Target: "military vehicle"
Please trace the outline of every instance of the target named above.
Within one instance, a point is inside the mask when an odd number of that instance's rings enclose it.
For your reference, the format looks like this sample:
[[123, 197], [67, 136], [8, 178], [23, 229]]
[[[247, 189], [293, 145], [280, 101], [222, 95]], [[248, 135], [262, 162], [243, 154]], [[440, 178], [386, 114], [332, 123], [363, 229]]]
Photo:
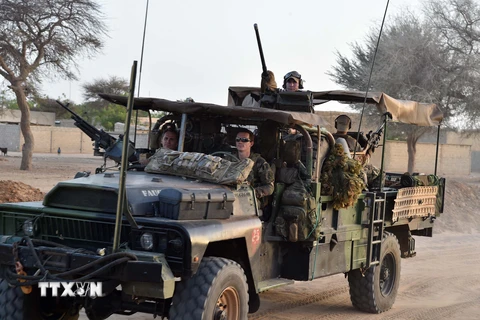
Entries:
[[[365, 101], [377, 107], [383, 117], [378, 130], [364, 137], [354, 133], [365, 152], [353, 155], [360, 158], [385, 143], [385, 131], [390, 120], [419, 125], [439, 125], [443, 116], [436, 106], [409, 101], [399, 101], [384, 94], [341, 91], [313, 92], [274, 92], [262, 95], [259, 88], [231, 87], [229, 91], [229, 106], [211, 104], [103, 95], [106, 100], [138, 110], [161, 111], [165, 114], [152, 130], [151, 149], [131, 151], [123, 145], [121, 158], [113, 150], [118, 141], [92, 131], [91, 137], [105, 142], [95, 145], [110, 149], [102, 154], [121, 163], [121, 167], [109, 171], [104, 165], [94, 174], [83, 173], [71, 180], [58, 183], [41, 202], [7, 203], [0, 206], [0, 319], [75, 319], [83, 306], [89, 319], [104, 319], [114, 314], [148, 313], [173, 319], [245, 319], [260, 308], [261, 293], [279, 286], [341, 273], [347, 275], [352, 305], [364, 312], [380, 313], [392, 308], [399, 287], [401, 259], [415, 256], [415, 236], [431, 236], [435, 220], [442, 212], [445, 180], [434, 175], [427, 176], [385, 172], [382, 164], [379, 185], [363, 186], [353, 197], [349, 206], [336, 202], [339, 190], [324, 195], [321, 180], [331, 161], [343, 157], [334, 153], [336, 145], [331, 133], [324, 129], [325, 120], [313, 111], [313, 105], [332, 100], [352, 103]], [[253, 189], [241, 174], [245, 168], [235, 169], [235, 137], [240, 127], [247, 127], [256, 133], [254, 151], [260, 153], [275, 169], [275, 191], [265, 204], [260, 204]], [[158, 150], [153, 156], [162, 127], [166, 124], [180, 128], [178, 151]], [[68, 282], [73, 295], [57, 296], [50, 290], [40, 296], [39, 282]], [[252, 94], [262, 96], [262, 108], [240, 108], [243, 98]], [[84, 283], [101, 285], [101, 294], [93, 296], [82, 290]], [[300, 134], [290, 140], [284, 135], [289, 128], [296, 128]], [[352, 181], [337, 172], [330, 180]], [[151, 156], [147, 166], [138, 160], [143, 156]]]

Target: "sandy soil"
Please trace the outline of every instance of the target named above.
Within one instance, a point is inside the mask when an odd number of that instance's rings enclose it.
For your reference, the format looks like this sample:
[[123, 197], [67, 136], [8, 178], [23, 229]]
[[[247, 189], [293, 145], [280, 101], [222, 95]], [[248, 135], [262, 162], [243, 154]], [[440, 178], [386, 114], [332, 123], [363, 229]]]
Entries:
[[[298, 282], [292, 285], [269, 291], [261, 295], [262, 306], [258, 312], [249, 316], [249, 319], [420, 319], [480, 319], [480, 268], [476, 267], [480, 264], [480, 219], [478, 211], [480, 204], [480, 176], [470, 176], [468, 177], [453, 177], [447, 180], [445, 213], [437, 219], [433, 238], [416, 237], [417, 257], [403, 260], [399, 293], [392, 309], [380, 315], [362, 313], [353, 308], [350, 302], [347, 281], [343, 275], [332, 276], [310, 282]], [[0, 203], [3, 196], [13, 192], [20, 200], [22, 195], [38, 196], [37, 192], [47, 192], [59, 181], [72, 178], [79, 171], [93, 171], [102, 163], [101, 159], [89, 156], [67, 155], [35, 155], [33, 162], [34, 169], [29, 172], [19, 171], [20, 159], [17, 155], [0, 157]], [[137, 314], [132, 316], [113, 316], [112, 319], [152, 319], [151, 315]], [[80, 319], [88, 319], [82, 314]]]

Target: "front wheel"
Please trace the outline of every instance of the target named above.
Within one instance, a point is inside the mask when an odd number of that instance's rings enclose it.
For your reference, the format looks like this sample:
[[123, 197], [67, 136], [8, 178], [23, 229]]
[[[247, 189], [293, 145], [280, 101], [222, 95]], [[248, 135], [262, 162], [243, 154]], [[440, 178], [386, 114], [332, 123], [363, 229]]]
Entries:
[[401, 263], [400, 248], [396, 236], [389, 233], [385, 233], [381, 245], [380, 264], [369, 268], [363, 275], [359, 269], [348, 272], [348, 278], [350, 289], [350, 296], [353, 306], [362, 311], [373, 313], [381, 313], [390, 309], [395, 301], [399, 286]]
[[247, 319], [248, 309], [248, 288], [245, 273], [238, 263], [229, 259], [213, 257], [205, 257], [201, 263], [195, 275], [191, 278], [178, 284], [175, 292], [169, 314], [169, 320], [191, 319], [196, 320], [242, 320]]
[[10, 287], [6, 280], [0, 278], [0, 320], [75, 320], [79, 318], [79, 314], [77, 306], [71, 306], [62, 311], [53, 312], [52, 309], [58, 309], [51, 303], [52, 299], [40, 298], [39, 292], [36, 288], [29, 294], [25, 294], [22, 292], [20, 287]]

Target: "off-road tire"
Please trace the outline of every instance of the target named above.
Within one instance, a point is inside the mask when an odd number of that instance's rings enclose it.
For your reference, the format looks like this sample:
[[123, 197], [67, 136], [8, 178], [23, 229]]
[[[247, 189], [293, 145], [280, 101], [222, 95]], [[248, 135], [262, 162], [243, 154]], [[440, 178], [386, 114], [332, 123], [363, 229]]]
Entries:
[[[176, 287], [171, 307], [169, 313], [169, 320], [178, 320], [182, 319], [195, 320], [218, 320], [222, 319], [231, 320], [243, 320], [247, 319], [248, 309], [248, 287], [246, 277], [244, 272], [240, 265], [234, 261], [228, 259], [215, 257], [205, 257], [202, 261], [196, 274], [191, 278], [185, 281], [180, 282]], [[222, 298], [228, 297], [231, 303], [223, 310], [225, 318], [221, 318], [222, 309], [218, 304]]]
[[0, 279], [0, 319], [5, 320], [22, 320], [27, 319], [24, 308], [24, 295], [20, 288], [13, 288], [8, 285], [7, 281]]
[[395, 301], [398, 290], [400, 278], [401, 264], [400, 260], [401, 258], [400, 247], [396, 236], [390, 233], [385, 233], [381, 245], [380, 264], [369, 268], [363, 275], [359, 269], [348, 272], [348, 278], [350, 290], [350, 296], [353, 306], [362, 311], [373, 313], [381, 313], [390, 309]]
[[0, 319], [3, 320], [75, 320], [79, 318], [79, 314], [77, 309], [72, 315], [66, 313], [50, 314], [43, 313], [40, 309], [40, 298], [38, 290], [34, 290], [31, 294], [26, 295], [22, 292], [20, 287], [10, 287], [5, 279], [0, 279]]

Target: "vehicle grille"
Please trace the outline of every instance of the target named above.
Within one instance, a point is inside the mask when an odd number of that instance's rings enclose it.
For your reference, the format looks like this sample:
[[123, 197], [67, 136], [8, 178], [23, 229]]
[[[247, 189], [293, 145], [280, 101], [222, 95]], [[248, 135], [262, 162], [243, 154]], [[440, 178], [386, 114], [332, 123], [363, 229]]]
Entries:
[[[111, 244], [114, 236], [115, 222], [96, 221], [92, 221], [75, 218], [71, 218], [46, 216], [39, 219], [39, 231], [43, 238], [63, 240], [78, 240], [90, 242]], [[122, 226], [122, 241], [126, 241], [128, 238], [129, 226]]]

